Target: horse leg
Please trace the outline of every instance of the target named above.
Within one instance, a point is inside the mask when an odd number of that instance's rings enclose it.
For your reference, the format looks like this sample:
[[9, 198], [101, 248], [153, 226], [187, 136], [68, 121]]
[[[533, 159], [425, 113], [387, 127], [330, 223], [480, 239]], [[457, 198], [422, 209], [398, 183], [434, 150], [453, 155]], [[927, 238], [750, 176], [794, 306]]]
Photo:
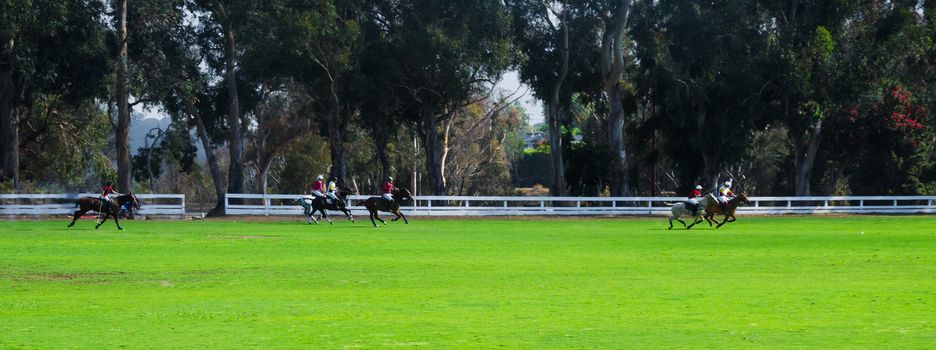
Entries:
[[124, 229], [120, 226], [118, 217], [120, 216], [117, 214], [113, 214], [114, 220], [116, 225], [119, 231]]
[[668, 221], [669, 223], [669, 228], [667, 229], [672, 229], [673, 226], [672, 221], [673, 221], [673, 217], [670, 217]]
[[355, 223], [355, 220], [350, 210], [346, 209], [347, 208], [342, 208], [341, 210], [352, 223]]
[[333, 224], [332, 220], [328, 217], [327, 210], [323, 209], [321, 211], [325, 219], [329, 224], [333, 225]]
[[386, 221], [385, 221], [379, 217], [378, 212], [376, 212], [375, 211], [374, 216], [378, 221], [382, 222], [383, 225], [385, 225], [387, 224]]
[[716, 228], [719, 228], [727, 222], [728, 216], [729, 215], [725, 215], [725, 217], [723, 221], [716, 226]]
[[69, 228], [74, 226], [76, 222], [76, 220], [86, 212], [85, 210], [79, 210], [75, 211], [72, 222], [68, 225]]
[[375, 228], [378, 227], [374, 219], [376, 215], [375, 211], [370, 209], [368, 209], [369, 211], [369, 216], [372, 223]]
[[103, 223], [107, 221], [107, 219], [111, 216], [108, 214], [101, 214], [103, 215], [103, 219], [96, 224], [95, 229], [98, 229]]
[[682, 224], [683, 224], [684, 228], [685, 227], [687, 226], [685, 222], [682, 220], [678, 218], [676, 220]]
[[397, 210], [397, 215], [403, 219], [405, 224], [408, 224], [408, 221], [404, 214], [401, 211]]
[[690, 229], [695, 225], [703, 221], [698, 217], [694, 217], [693, 219], [693, 223], [687, 226], [686, 229]]

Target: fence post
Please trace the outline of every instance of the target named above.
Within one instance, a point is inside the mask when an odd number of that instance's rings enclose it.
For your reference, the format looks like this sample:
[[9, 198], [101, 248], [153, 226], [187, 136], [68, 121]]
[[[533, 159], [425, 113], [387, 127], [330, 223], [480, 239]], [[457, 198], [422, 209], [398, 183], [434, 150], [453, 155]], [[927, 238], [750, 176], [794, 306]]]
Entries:
[[581, 201], [576, 201], [576, 207], [580, 208], [581, 206]]
[[896, 200], [893, 200], [893, 207], [897, 207], [898, 205], [898, 200], [894, 199]]
[[792, 200], [788, 200], [787, 208], [791, 208], [792, 206]]
[[503, 207], [506, 208], [508, 207], [508, 202], [509, 201], [505, 200], [503, 202]]
[[186, 212], [185, 196], [183, 193], [181, 196], [181, 217], [184, 219]]

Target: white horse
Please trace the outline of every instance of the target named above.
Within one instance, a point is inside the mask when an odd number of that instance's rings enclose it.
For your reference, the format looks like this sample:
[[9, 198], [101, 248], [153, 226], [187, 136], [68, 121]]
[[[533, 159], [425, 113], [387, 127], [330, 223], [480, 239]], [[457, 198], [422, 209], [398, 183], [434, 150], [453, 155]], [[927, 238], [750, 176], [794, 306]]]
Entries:
[[[683, 224], [687, 229], [691, 229], [696, 224], [704, 221], [703, 216], [705, 209], [711, 201], [711, 195], [703, 197], [703, 198], [698, 205], [698, 209], [696, 212], [697, 215], [693, 215], [692, 211], [686, 207], [686, 203], [682, 202], [672, 203], [671, 214], [669, 220], [669, 230], [673, 227], [672, 221], [675, 220]], [[683, 215], [687, 215], [693, 218], [693, 223], [687, 226], [685, 222], [679, 218]]]

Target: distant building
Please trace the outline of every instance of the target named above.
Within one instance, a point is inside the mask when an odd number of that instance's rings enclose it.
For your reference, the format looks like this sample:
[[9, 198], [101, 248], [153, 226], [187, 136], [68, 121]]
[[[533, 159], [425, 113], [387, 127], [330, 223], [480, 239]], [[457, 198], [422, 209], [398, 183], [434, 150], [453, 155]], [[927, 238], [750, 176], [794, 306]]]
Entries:
[[542, 132], [529, 132], [524, 135], [524, 145], [525, 149], [532, 149], [537, 147], [538, 145], [547, 143], [547, 135]]

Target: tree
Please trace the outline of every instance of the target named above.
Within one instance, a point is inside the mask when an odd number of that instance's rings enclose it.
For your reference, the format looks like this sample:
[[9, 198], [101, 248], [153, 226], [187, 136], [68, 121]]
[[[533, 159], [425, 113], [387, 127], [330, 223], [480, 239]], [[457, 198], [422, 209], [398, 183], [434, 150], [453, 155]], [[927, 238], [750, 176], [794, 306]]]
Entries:
[[546, 119], [549, 133], [551, 173], [550, 195], [563, 196], [568, 191], [563, 154], [566, 150], [561, 127], [566, 124], [572, 97], [576, 93], [589, 93], [600, 88], [601, 74], [598, 70], [600, 53], [598, 42], [593, 38], [600, 37], [598, 18], [589, 14], [588, 1], [555, 1], [547, 2], [528, 0], [508, 1], [513, 19], [513, 31], [518, 46], [526, 58], [519, 66], [521, 80], [532, 88], [534, 95], [546, 103]]
[[648, 119], [665, 138], [661, 143], [676, 167], [680, 185], [687, 189], [693, 184], [701, 182], [714, 188], [724, 169], [740, 160], [753, 134], [750, 130], [763, 129], [768, 119], [764, 118], [762, 90], [768, 73], [755, 68], [763, 66], [768, 40], [760, 30], [764, 16], [761, 7], [747, 1], [734, 0], [714, 2], [694, 1], [674, 1], [644, 2], [640, 4], [636, 24], [631, 33], [636, 44], [637, 61], [643, 73], [637, 83], [638, 92], [651, 114]]
[[394, 44], [392, 55], [404, 74], [397, 75], [401, 80], [393, 84], [410, 94], [407, 103], [415, 108], [408, 109], [416, 114], [409, 117], [418, 122], [426, 155], [426, 168], [431, 190], [435, 194], [444, 194], [447, 190], [445, 175], [447, 125], [451, 125], [451, 119], [459, 108], [470, 103], [470, 98], [486, 84], [492, 84], [516, 57], [509, 34], [509, 18], [503, 4], [498, 1], [480, 0], [457, 2], [446, 2], [423, 0], [399, 1], [378, 7], [382, 24], [390, 37], [389, 41]]
[[252, 11], [258, 4], [252, 1], [244, 0], [234, 0], [222, 2], [218, 0], [196, 0], [194, 10], [203, 14], [199, 19], [206, 43], [203, 44], [204, 53], [210, 65], [218, 72], [224, 72], [224, 78], [223, 82], [227, 89], [226, 94], [217, 96], [226, 96], [226, 119], [228, 131], [228, 146], [230, 158], [228, 176], [227, 193], [243, 193], [245, 184], [244, 177], [244, 155], [243, 132], [244, 124], [242, 119], [237, 70], [241, 52], [238, 48], [238, 40], [242, 27], [250, 21]]
[[129, 101], [128, 54], [128, 43], [127, 24], [128, 0], [116, 0], [115, 18], [116, 36], [117, 43], [116, 58], [117, 63], [115, 88], [117, 109], [118, 114], [115, 128], [117, 151], [117, 179], [118, 191], [126, 193], [131, 191], [132, 175], [132, 162], [129, 145], [130, 111]]
[[106, 59], [105, 36], [105, 25], [97, 20], [104, 11], [105, 3], [98, 1], [85, 1], [79, 2], [6, 0], [1, 2], [3, 10], [0, 14], [0, 156], [2, 163], [0, 170], [0, 180], [11, 180], [16, 188], [20, 181], [20, 169], [24, 166], [20, 161], [21, 146], [24, 140], [20, 136], [21, 125], [30, 118], [36, 99], [46, 96], [56, 101], [57, 107], [74, 108], [86, 107], [89, 100], [102, 96], [104, 80], [109, 72]]
[[627, 0], [612, 1], [606, 12], [604, 20], [605, 26], [601, 40], [602, 55], [601, 59], [602, 65], [603, 85], [608, 104], [608, 132], [610, 151], [613, 160], [612, 165], [614, 179], [611, 185], [611, 194], [615, 196], [623, 196], [628, 194], [628, 155], [625, 148], [624, 107], [621, 99], [624, 94], [622, 85], [623, 79], [622, 74], [624, 70], [624, 49], [625, 33], [628, 27], [628, 20], [631, 8], [631, 1]]

